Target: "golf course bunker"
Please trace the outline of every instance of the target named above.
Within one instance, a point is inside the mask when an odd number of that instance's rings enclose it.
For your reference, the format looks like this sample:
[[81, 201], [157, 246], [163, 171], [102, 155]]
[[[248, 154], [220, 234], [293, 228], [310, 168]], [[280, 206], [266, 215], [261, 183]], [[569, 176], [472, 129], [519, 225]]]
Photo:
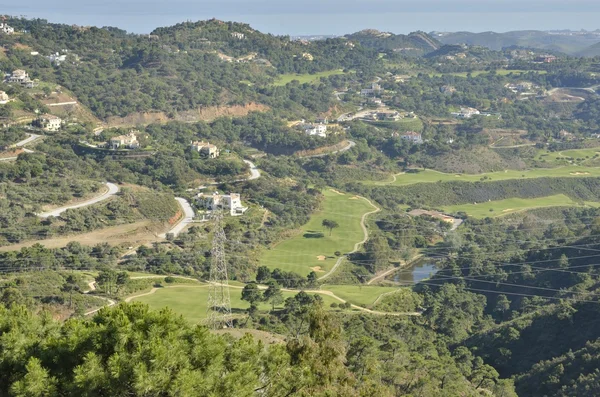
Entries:
[[315, 272], [322, 273], [326, 272], [319, 266], [314, 266], [316, 267], [311, 267], [310, 269]]
[[575, 176], [582, 175], [588, 175], [591, 173], [587, 172], [573, 172], [569, 174]]
[[320, 256], [317, 256], [317, 260], [322, 261], [326, 260], [326, 256], [322, 255], [318, 255]]

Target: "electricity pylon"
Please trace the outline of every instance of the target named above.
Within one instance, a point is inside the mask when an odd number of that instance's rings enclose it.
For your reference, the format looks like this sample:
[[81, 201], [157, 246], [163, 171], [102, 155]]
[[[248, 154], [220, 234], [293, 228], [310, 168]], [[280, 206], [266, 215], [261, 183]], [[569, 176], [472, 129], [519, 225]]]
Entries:
[[215, 222], [212, 251], [209, 283], [208, 306], [208, 324], [212, 329], [233, 328], [230, 295], [228, 280], [227, 263], [225, 257], [225, 248], [226, 236], [223, 229], [222, 222], [222, 214], [220, 210], [214, 209], [213, 215]]

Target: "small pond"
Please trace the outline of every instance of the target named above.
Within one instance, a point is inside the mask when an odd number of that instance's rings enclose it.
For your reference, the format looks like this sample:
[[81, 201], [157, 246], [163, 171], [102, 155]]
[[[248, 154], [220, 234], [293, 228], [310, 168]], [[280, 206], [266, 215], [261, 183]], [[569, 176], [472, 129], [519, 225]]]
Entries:
[[423, 258], [413, 264], [409, 267], [398, 271], [389, 277], [392, 280], [403, 285], [413, 285], [429, 278], [435, 274], [439, 270], [436, 266], [435, 261], [429, 258]]

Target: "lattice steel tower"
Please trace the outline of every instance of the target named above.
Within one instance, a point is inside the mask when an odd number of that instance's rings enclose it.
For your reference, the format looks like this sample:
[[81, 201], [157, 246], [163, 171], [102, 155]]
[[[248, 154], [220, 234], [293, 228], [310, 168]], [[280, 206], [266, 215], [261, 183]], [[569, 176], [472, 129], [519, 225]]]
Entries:
[[225, 257], [225, 248], [226, 236], [223, 229], [222, 222], [222, 213], [218, 210], [214, 210], [213, 215], [215, 222], [210, 272], [208, 302], [208, 324], [212, 329], [233, 328], [230, 295], [228, 280], [227, 263]]

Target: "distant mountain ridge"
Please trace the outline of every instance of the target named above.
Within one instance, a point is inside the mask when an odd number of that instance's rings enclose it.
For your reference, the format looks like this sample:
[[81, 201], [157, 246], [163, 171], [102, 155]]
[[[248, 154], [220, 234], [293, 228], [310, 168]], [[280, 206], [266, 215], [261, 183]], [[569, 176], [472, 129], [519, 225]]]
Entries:
[[[520, 47], [533, 48], [551, 51], [557, 51], [572, 55], [589, 56], [587, 50], [600, 42], [600, 31], [587, 32], [557, 31], [545, 31], [527, 30], [525, 31], [515, 31], [503, 33], [489, 32], [474, 33], [470, 32], [433, 32], [429, 34], [441, 43], [448, 44], [463, 44], [483, 46], [495, 50], [502, 50], [503, 48], [516, 46]], [[590, 53], [595, 52], [590, 49]]]
[[380, 51], [392, 51], [413, 53], [417, 55], [421, 55], [429, 52], [438, 50], [443, 45], [438, 40], [426, 33], [419, 31], [411, 33], [407, 35], [401, 34], [396, 34], [388, 32], [383, 32], [373, 29], [367, 29], [352, 34], [344, 35], [348, 40], [360, 43], [362, 46]]

